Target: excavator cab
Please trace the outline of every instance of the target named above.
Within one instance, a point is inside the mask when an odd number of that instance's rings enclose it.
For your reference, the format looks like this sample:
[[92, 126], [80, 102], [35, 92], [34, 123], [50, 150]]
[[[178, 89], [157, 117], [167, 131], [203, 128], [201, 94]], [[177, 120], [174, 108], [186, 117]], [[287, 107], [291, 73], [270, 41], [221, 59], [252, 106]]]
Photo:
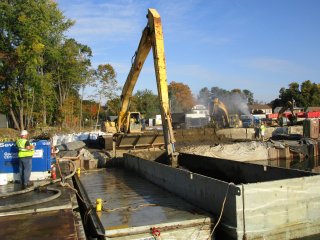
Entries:
[[141, 133], [142, 129], [141, 116], [140, 112], [128, 112], [127, 118], [126, 120], [126, 124], [124, 125], [126, 134], [127, 133]]

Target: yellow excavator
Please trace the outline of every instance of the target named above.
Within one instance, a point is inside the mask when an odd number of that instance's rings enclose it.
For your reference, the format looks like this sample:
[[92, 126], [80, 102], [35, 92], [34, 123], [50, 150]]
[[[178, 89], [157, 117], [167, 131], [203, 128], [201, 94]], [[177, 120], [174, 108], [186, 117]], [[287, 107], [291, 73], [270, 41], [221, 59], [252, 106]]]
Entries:
[[[172, 124], [169, 101], [164, 48], [164, 43], [161, 20], [159, 13], [154, 9], [148, 9], [148, 13], [147, 15], [148, 21], [147, 25], [144, 29], [129, 73], [123, 88], [121, 96], [121, 107], [117, 121], [117, 132], [114, 136], [113, 139], [115, 147], [121, 147], [126, 146], [135, 148], [140, 146], [143, 147], [148, 147], [157, 145], [161, 145], [161, 139], [164, 139], [164, 144], [172, 166], [175, 166], [177, 162], [177, 154], [174, 148], [175, 139]], [[157, 87], [163, 128], [163, 134], [160, 135], [156, 132], [141, 132], [141, 118], [140, 113], [134, 112], [129, 112], [129, 103], [136, 83], [142, 68], [152, 47]]]
[[229, 127], [229, 118], [227, 109], [223, 102], [221, 102], [218, 98], [214, 98], [211, 105], [211, 117], [212, 117], [214, 122], [218, 128], [224, 128]]
[[282, 107], [278, 113], [277, 121], [279, 126], [281, 126], [286, 125], [286, 121], [284, 121], [284, 117], [283, 116], [285, 112], [286, 112], [289, 108], [291, 112], [291, 116], [287, 119], [289, 119], [291, 125], [294, 125], [296, 122], [296, 117], [294, 113], [293, 104], [291, 101], [287, 101], [283, 107]]

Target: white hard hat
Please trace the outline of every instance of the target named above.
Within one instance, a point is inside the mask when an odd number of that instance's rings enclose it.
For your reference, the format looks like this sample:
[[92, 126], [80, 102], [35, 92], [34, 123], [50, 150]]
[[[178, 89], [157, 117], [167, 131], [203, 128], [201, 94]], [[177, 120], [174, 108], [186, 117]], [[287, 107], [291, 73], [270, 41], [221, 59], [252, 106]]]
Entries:
[[25, 136], [29, 134], [28, 133], [27, 130], [22, 130], [21, 132], [21, 136]]

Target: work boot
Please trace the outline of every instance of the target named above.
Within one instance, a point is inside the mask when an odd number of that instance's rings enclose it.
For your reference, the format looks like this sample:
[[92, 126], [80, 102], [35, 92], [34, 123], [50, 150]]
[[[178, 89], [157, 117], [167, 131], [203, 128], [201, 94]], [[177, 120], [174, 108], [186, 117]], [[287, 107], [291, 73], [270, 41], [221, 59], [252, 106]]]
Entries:
[[28, 183], [24, 185], [25, 188], [29, 188], [33, 186], [34, 184], [31, 182]]

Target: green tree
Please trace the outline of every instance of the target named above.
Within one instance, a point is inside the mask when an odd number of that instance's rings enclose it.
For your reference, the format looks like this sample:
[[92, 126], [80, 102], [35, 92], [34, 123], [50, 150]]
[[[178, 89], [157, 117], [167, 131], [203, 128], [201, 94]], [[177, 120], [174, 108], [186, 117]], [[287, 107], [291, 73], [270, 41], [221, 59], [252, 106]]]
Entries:
[[229, 95], [230, 93], [230, 92], [224, 89], [217, 87], [212, 87], [211, 90], [211, 99], [216, 98], [223, 98]]
[[295, 101], [297, 105], [301, 105], [303, 100], [301, 98], [301, 93], [299, 88], [300, 88], [299, 84], [297, 82], [293, 82], [289, 84], [289, 89], [281, 88], [279, 92], [280, 92], [279, 98], [281, 99], [281, 105], [283, 106], [289, 101]]
[[[34, 108], [35, 102], [41, 103], [45, 96], [53, 92], [52, 89], [47, 90], [48, 86], [44, 86], [45, 81], [50, 79], [50, 74], [44, 71], [46, 63], [45, 58], [46, 54], [55, 43], [63, 38], [62, 33], [70, 27], [73, 23], [64, 17], [61, 11], [57, 8], [57, 4], [49, 0], [28, 0], [24, 1], [0, 1], [0, 53], [1, 61], [0, 68], [1, 88], [7, 97], [10, 96], [7, 102], [7, 109], [13, 120], [16, 128], [21, 129], [25, 128], [29, 123], [32, 118], [32, 113]], [[41, 99], [34, 99], [41, 95]], [[44, 110], [46, 104], [43, 102]]]
[[116, 97], [116, 98], [111, 99], [107, 101], [106, 107], [107, 109], [106, 111], [108, 116], [118, 116], [120, 110], [121, 102], [120, 97]]
[[217, 98], [226, 106], [229, 113], [249, 114], [248, 104], [252, 104], [254, 100], [253, 99], [253, 93], [247, 89], [243, 90], [239, 89], [233, 89], [230, 91], [217, 87], [211, 87], [210, 91], [209, 93], [208, 88], [204, 87], [206, 88], [201, 89], [198, 98], [198, 102], [200, 98], [201, 99], [207, 99], [204, 101], [200, 103], [207, 103], [204, 105], [209, 107], [209, 111], [212, 111], [213, 105], [213, 101], [216, 97]]
[[119, 89], [118, 84], [116, 78], [116, 74], [112, 65], [108, 64], [102, 64], [100, 65], [99, 65], [94, 74], [94, 80], [92, 84], [91, 85], [96, 89], [94, 93], [96, 94], [91, 96], [94, 97], [98, 96], [98, 100], [99, 106], [97, 114], [96, 126], [98, 123], [98, 117], [100, 113], [101, 105], [103, 99], [106, 103], [109, 100], [113, 99], [118, 96], [117, 93]]
[[211, 98], [210, 95], [211, 95], [209, 89], [206, 87], [202, 88], [199, 92], [199, 94], [197, 98], [197, 101], [201, 104], [205, 106], [208, 106], [209, 103]]
[[88, 79], [92, 77], [90, 73], [89, 67], [91, 64], [89, 59], [91, 56], [91, 49], [85, 45], [80, 44], [73, 39], [66, 39], [63, 43], [56, 46], [52, 49], [48, 58], [48, 67], [52, 73], [52, 79], [55, 79], [52, 83], [55, 95], [55, 100], [58, 107], [55, 111], [64, 118], [62, 114], [65, 101], [73, 94], [77, 92], [82, 86], [88, 83]]
[[283, 106], [289, 101], [294, 101], [296, 106], [298, 106], [306, 108], [310, 106], [319, 106], [320, 104], [320, 89], [319, 84], [313, 83], [309, 80], [305, 80], [307, 81], [302, 82], [301, 87], [297, 82], [293, 82], [289, 84], [289, 88], [281, 88], [279, 92], [279, 98], [273, 101], [273, 108], [277, 107], [278, 106]]
[[320, 89], [319, 84], [313, 83], [309, 80], [305, 80], [301, 85], [301, 90], [302, 106], [306, 107], [311, 106], [320, 106]]
[[160, 102], [158, 96], [154, 94], [151, 90], [146, 89], [144, 90], [138, 90], [134, 95], [134, 99], [136, 107], [136, 110], [143, 114], [144, 118], [154, 118], [156, 114], [160, 114]]
[[242, 93], [241, 89], [233, 89], [232, 88], [231, 93], [242, 94]]
[[245, 89], [241, 92], [244, 94], [248, 101], [248, 104], [252, 105], [254, 102], [254, 96], [253, 98], [254, 94], [249, 90]]

